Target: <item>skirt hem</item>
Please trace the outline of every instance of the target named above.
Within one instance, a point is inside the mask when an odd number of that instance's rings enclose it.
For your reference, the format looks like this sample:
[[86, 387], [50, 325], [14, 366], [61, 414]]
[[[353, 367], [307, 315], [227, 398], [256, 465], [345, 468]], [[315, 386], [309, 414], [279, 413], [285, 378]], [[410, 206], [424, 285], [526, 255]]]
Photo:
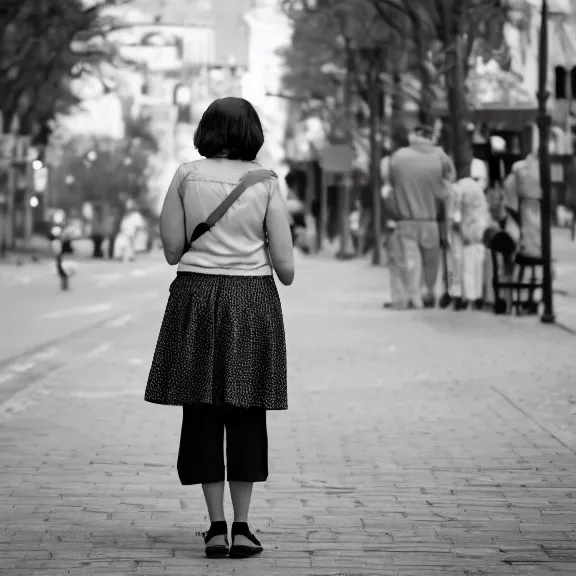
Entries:
[[181, 407], [186, 405], [199, 404], [204, 404], [218, 406], [229, 405], [238, 407], [243, 408], [263, 408], [268, 411], [283, 411], [288, 410], [288, 406], [286, 405], [282, 407], [273, 407], [269, 408], [265, 406], [252, 404], [248, 405], [230, 402], [217, 404], [214, 403], [198, 402], [191, 403], [171, 401], [164, 401], [149, 399], [144, 398], [144, 401], [148, 403], [159, 405], [168, 406], [177, 406]]

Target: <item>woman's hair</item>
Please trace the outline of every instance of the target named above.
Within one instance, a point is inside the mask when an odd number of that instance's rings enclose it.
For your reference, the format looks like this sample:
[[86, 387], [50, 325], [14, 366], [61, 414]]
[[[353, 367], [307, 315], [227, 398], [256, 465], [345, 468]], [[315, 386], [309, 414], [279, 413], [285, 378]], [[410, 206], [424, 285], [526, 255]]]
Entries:
[[264, 142], [264, 136], [262, 126], [258, 114], [252, 105], [246, 99], [231, 97], [226, 97], [213, 102], [204, 113], [194, 135], [194, 144], [200, 155], [209, 158], [220, 156], [233, 160], [253, 161], [256, 157]]

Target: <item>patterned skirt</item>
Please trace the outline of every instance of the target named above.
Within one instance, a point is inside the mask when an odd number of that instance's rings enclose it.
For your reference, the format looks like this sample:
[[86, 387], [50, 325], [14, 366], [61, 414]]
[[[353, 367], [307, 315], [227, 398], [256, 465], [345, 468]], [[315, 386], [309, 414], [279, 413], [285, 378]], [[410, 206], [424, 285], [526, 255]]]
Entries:
[[202, 403], [220, 405], [228, 404], [241, 407], [262, 407], [268, 410], [287, 410], [287, 374], [285, 333], [280, 299], [272, 276], [229, 276], [179, 272], [170, 287], [170, 294], [159, 335], [145, 393], [145, 401], [165, 405], [181, 405]]

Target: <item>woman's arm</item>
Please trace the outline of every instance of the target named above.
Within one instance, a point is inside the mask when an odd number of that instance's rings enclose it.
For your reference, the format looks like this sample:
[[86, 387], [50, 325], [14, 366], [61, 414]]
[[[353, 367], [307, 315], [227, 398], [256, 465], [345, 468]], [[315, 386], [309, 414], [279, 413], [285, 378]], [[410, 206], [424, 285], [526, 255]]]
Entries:
[[160, 217], [160, 232], [165, 258], [169, 265], [173, 265], [178, 264], [182, 256], [186, 242], [185, 221], [185, 216], [179, 189], [182, 177], [180, 167], [175, 174], [167, 192]]
[[281, 194], [277, 180], [273, 180], [272, 184], [273, 188], [266, 215], [266, 227], [268, 235], [268, 246], [272, 265], [280, 281], [286, 286], [291, 285], [294, 279], [295, 272], [294, 267], [294, 252], [291, 232], [289, 222], [289, 216], [286, 202]]

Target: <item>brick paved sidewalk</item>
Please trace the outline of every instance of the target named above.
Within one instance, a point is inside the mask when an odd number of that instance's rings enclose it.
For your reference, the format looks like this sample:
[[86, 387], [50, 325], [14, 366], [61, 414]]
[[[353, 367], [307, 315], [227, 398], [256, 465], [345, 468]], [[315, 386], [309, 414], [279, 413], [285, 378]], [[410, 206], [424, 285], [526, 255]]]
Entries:
[[175, 466], [181, 417], [179, 408], [151, 406], [141, 399], [164, 302], [148, 307], [141, 319], [118, 336], [111, 353], [83, 358], [42, 380], [8, 419], [1, 422], [0, 573], [8, 575], [170, 574], [263, 576], [284, 575], [522, 575], [573, 574], [576, 569], [576, 445], [555, 436], [548, 423], [574, 431], [571, 413], [544, 404], [558, 391], [573, 386], [575, 340], [570, 334], [538, 323], [473, 313], [383, 311], [385, 273], [360, 264], [301, 259], [296, 285], [282, 290], [290, 358], [290, 411], [269, 414], [270, 479], [255, 489], [251, 522], [266, 549], [262, 557], [244, 561], [204, 559], [200, 532], [206, 528], [201, 489], [179, 486]]

